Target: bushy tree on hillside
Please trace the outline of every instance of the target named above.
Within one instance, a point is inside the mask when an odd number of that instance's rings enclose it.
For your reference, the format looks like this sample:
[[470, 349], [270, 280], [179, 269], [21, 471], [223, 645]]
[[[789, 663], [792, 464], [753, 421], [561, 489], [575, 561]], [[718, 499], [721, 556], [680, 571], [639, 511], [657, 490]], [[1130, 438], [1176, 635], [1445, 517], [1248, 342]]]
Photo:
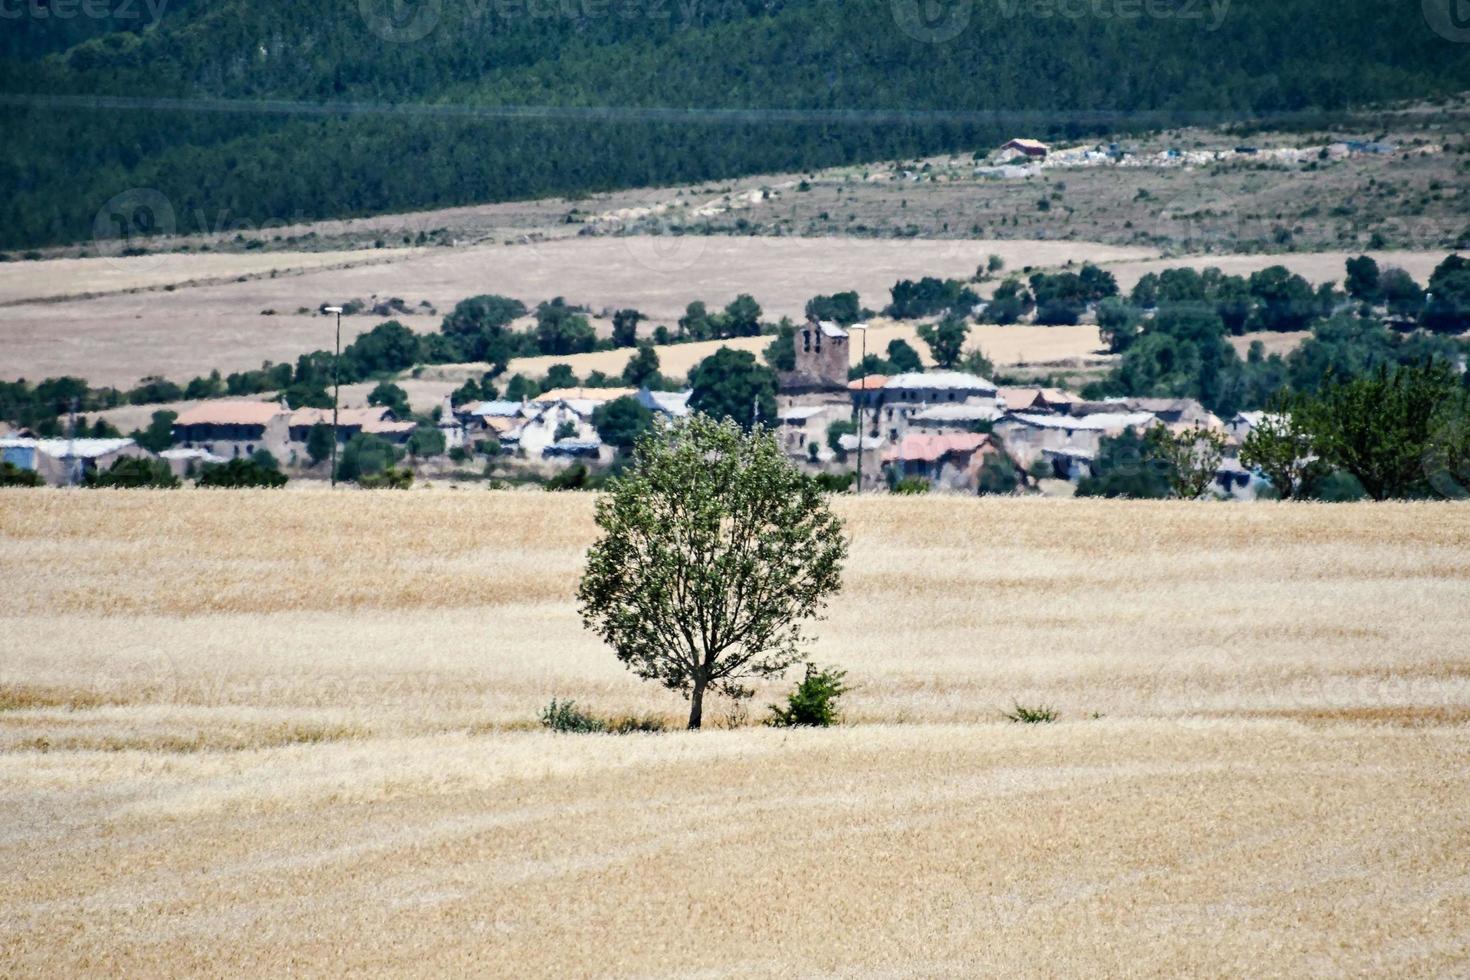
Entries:
[[804, 623], [817, 617], [838, 587], [847, 549], [839, 519], [829, 510], [822, 491], [787, 461], [769, 430], [746, 434], [734, 423], [693, 415], [639, 441], [632, 466], [597, 503], [596, 520], [602, 535], [591, 549], [577, 595], [584, 624], [610, 645], [620, 660], [643, 679], [655, 680], [690, 698], [689, 728], [701, 727], [704, 696], [712, 690], [737, 699], [751, 694], [746, 678], [778, 674], [800, 658]]
[[757, 411], [761, 422], [770, 424], [775, 421], [777, 380], [774, 371], [758, 363], [752, 353], [722, 347], [695, 366], [688, 377], [692, 392], [689, 404], [691, 410], [717, 419], [731, 418], [748, 431], [755, 424]]
[[964, 319], [954, 316], [947, 316], [936, 324], [925, 323], [919, 325], [917, 332], [920, 339], [926, 343], [933, 359], [939, 367], [948, 369], [954, 367], [961, 355], [969, 330], [968, 324]]

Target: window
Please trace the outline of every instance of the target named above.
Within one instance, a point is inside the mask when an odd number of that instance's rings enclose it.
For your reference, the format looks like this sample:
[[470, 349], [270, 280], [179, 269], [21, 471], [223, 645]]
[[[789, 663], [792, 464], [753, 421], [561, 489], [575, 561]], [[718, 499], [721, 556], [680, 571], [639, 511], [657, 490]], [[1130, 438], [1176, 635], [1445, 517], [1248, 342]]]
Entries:
[[803, 332], [803, 348], [804, 352], [811, 352], [811, 330], [807, 330]]

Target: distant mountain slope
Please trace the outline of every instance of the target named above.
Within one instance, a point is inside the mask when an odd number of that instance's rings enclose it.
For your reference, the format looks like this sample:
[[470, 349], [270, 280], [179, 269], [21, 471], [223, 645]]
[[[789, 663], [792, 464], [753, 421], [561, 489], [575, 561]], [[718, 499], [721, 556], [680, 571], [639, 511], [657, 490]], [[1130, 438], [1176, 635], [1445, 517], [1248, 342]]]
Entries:
[[[1078, 135], [1126, 128], [1133, 112], [1253, 114], [1338, 108], [1378, 100], [1436, 95], [1470, 88], [1470, 45], [1452, 43], [1429, 29], [1418, 10], [1371, 0], [1233, 0], [1217, 12], [1202, 1], [1139, 7], [1172, 15], [1125, 17], [1131, 6], [1106, 2], [1041, 5], [1017, 0], [952, 2], [927, 23], [916, 0], [431, 0], [395, 23], [377, 16], [379, 0], [228, 0], [207, 4], [176, 2], [144, 31], [107, 31], [54, 53], [54, 34], [12, 43], [0, 63], [0, 123], [7, 135], [0, 162], [0, 248], [89, 238], [102, 204], [129, 188], [154, 188], [169, 202], [178, 230], [400, 210], [803, 168], [990, 144], [1023, 123], [962, 115], [1032, 109], [1023, 126], [1035, 135]], [[753, 109], [742, 118], [477, 119], [423, 114], [294, 114], [284, 111], [202, 112], [198, 100], [242, 100], [378, 105]], [[24, 100], [79, 95], [194, 100], [195, 109], [86, 109]], [[899, 117], [839, 116], [850, 110], [884, 110]]]

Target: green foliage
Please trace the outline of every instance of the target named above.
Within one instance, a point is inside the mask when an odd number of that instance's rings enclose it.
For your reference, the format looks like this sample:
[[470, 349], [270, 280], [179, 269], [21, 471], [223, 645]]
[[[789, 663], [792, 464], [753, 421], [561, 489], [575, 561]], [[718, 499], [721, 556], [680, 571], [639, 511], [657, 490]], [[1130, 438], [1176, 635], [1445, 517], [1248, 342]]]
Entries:
[[379, 472], [373, 474], [361, 476], [357, 481], [360, 487], [369, 490], [385, 489], [392, 490], [407, 490], [411, 488], [415, 478], [414, 474], [410, 469], [394, 466], [389, 466]]
[[923, 371], [923, 364], [919, 354], [911, 345], [901, 338], [895, 338], [888, 343], [886, 351], [889, 370], [881, 373], [914, 373]]
[[559, 442], [568, 439], [572, 439], [576, 437], [578, 432], [578, 427], [576, 423], [568, 419], [560, 422], [556, 428], [553, 435], [553, 442]]
[[1169, 497], [1172, 490], [1169, 464], [1157, 456], [1150, 441], [1130, 427], [1118, 436], [1101, 438], [1098, 456], [1093, 462], [1093, 474], [1079, 481], [1076, 493], [1080, 498], [1093, 496], [1110, 498], [1161, 499]]
[[312, 463], [318, 463], [330, 457], [334, 442], [333, 430], [330, 424], [319, 422], [312, 425], [308, 432], [305, 446], [308, 456]]
[[545, 390], [552, 390], [566, 388], [574, 388], [579, 386], [580, 381], [570, 365], [565, 363], [552, 364], [548, 369], [542, 383]]
[[446, 450], [447, 441], [444, 434], [436, 425], [422, 425], [417, 426], [406, 442], [406, 448], [409, 455], [419, 458], [443, 455]]
[[795, 325], [788, 319], [784, 318], [778, 326], [776, 336], [763, 352], [763, 358], [768, 366], [776, 372], [789, 372], [795, 370]]
[[1315, 398], [1302, 398], [1294, 408], [1304, 429], [1311, 434], [1313, 448], [1324, 463], [1352, 474], [1374, 500], [1426, 495], [1432, 489], [1425, 465], [1436, 457], [1433, 439], [1444, 422], [1442, 409], [1457, 405], [1455, 375], [1442, 361], [1390, 370], [1383, 364], [1372, 374], [1343, 381], [1330, 380]]
[[1428, 285], [1429, 300], [1423, 309], [1423, 323], [1426, 328], [1436, 332], [1460, 334], [1470, 329], [1470, 261], [1458, 255], [1450, 255], [1438, 266], [1430, 277]]
[[734, 423], [696, 414], [665, 427], [638, 443], [632, 465], [597, 502], [596, 520], [602, 534], [590, 551], [578, 594], [581, 617], [637, 675], [685, 694], [691, 701], [689, 728], [700, 727], [704, 693], [713, 689], [735, 698], [748, 696], [744, 678], [779, 673], [798, 658], [805, 621], [817, 617], [838, 587], [847, 549], [840, 523], [813, 482], [794, 469], [767, 430], [746, 434]]
[[900, 495], [920, 495], [927, 494], [930, 489], [929, 481], [921, 477], [914, 476], [895, 480], [890, 488], [892, 493]]
[[135, 430], [129, 435], [139, 446], [153, 453], [159, 453], [171, 447], [173, 443], [172, 428], [178, 414], [172, 411], [157, 411], [152, 413], [149, 426], [144, 430]]
[[626, 453], [630, 451], [642, 437], [652, 430], [654, 423], [654, 414], [634, 397], [624, 396], [599, 406], [593, 412], [592, 423], [602, 441]]
[[536, 310], [536, 320], [535, 335], [538, 352], [543, 355], [569, 355], [591, 352], [596, 346], [596, 334], [588, 319], [575, 308], [567, 304], [560, 296], [552, 300], [539, 304]]
[[1249, 322], [1252, 329], [1271, 331], [1292, 331], [1304, 329], [1316, 315], [1318, 308], [1312, 288], [1304, 278], [1291, 272], [1283, 266], [1277, 265], [1253, 273], [1249, 278], [1248, 287], [1250, 295], [1258, 304]]
[[844, 683], [846, 672], [835, 668], [819, 669], [816, 664], [808, 662], [805, 666], [804, 678], [787, 697], [787, 706], [769, 705], [771, 716], [765, 724], [772, 727], [828, 727], [837, 722], [837, 700], [851, 689]]
[[43, 479], [38, 472], [20, 467], [8, 461], [0, 461], [0, 487], [38, 487], [43, 485]]
[[1248, 433], [1241, 448], [1240, 459], [1244, 466], [1256, 469], [1269, 481], [1281, 499], [1301, 497], [1306, 489], [1320, 477], [1321, 464], [1313, 456], [1312, 437], [1298, 416], [1291, 412], [1291, 396], [1283, 396], [1275, 405], [1273, 411]]
[[1088, 305], [1117, 294], [1118, 287], [1112, 274], [1086, 262], [1078, 273], [1067, 271], [1051, 274], [1037, 272], [1030, 277], [1031, 292], [1036, 304], [1036, 323], [1043, 325], [1065, 325], [1076, 324]]
[[917, 330], [919, 338], [926, 343], [935, 362], [942, 368], [953, 368], [961, 354], [968, 335], [969, 326], [964, 319], [954, 316], [947, 316], [936, 324], [925, 323], [919, 325]]
[[206, 464], [195, 484], [200, 487], [235, 488], [281, 488], [288, 482], [288, 478], [278, 471], [264, 466], [252, 459], [236, 458], [222, 464]]
[[1175, 433], [1163, 426], [1155, 426], [1149, 430], [1145, 437], [1149, 452], [1153, 458], [1161, 463], [1174, 495], [1185, 500], [1198, 499], [1210, 489], [1223, 458], [1227, 442], [1223, 434], [1206, 428], [1196, 427]]
[[364, 433], [352, 435], [339, 452], [337, 479], [360, 482], [362, 478], [383, 472], [398, 461], [401, 457], [401, 451], [391, 443], [375, 435]]
[[855, 481], [855, 472], [839, 473], [819, 472], [810, 478], [822, 493], [845, 493], [851, 489]]
[[389, 408], [397, 418], [406, 419], [412, 414], [406, 391], [399, 386], [390, 382], [384, 381], [377, 384], [369, 393], [367, 401], [370, 406], [377, 406]]
[[1347, 258], [1345, 284], [1347, 293], [1350, 297], [1370, 304], [1378, 302], [1382, 297], [1380, 267], [1371, 256], [1361, 255], [1355, 258]]
[[600, 733], [607, 731], [605, 723], [591, 715], [578, 709], [575, 700], [560, 701], [554, 698], [541, 713], [540, 719], [542, 726], [556, 732], [563, 733], [585, 734]]
[[962, 282], [954, 279], [942, 280], [932, 277], [925, 277], [918, 281], [900, 280], [891, 289], [892, 301], [885, 311], [885, 315], [901, 319], [910, 319], [945, 313], [961, 316], [968, 315], [972, 307], [979, 303], [979, 297]]
[[651, 344], [639, 344], [635, 353], [629, 359], [622, 373], [622, 379], [628, 386], [640, 388], [647, 387], [651, 389], [661, 383], [659, 355]]
[[550, 477], [544, 484], [545, 490], [553, 492], [574, 491], [594, 491], [601, 488], [603, 480], [594, 474], [584, 462], [579, 460]]
[[718, 419], [731, 418], [747, 431], [752, 429], [756, 411], [763, 422], [775, 420], [777, 380], [773, 371], [757, 362], [752, 353], [728, 348], [721, 348], [695, 366], [688, 376], [692, 392], [689, 404], [692, 411]]
[[1055, 722], [1059, 717], [1059, 713], [1051, 707], [1042, 705], [1032, 706], [1025, 706], [1013, 701], [1013, 709], [1008, 712], [1002, 712], [1002, 716], [1013, 723], [1036, 724]]
[[638, 716], [630, 715], [604, 720], [579, 709], [575, 701], [561, 701], [554, 699], [541, 711], [540, 720], [542, 726], [555, 732], [573, 734], [611, 734], [660, 733], [667, 730], [663, 720], [655, 716]]
[[978, 495], [1007, 495], [1015, 493], [1021, 486], [1021, 478], [1012, 460], [1004, 452], [998, 452], [985, 457], [978, 475]]
[[1134, 306], [1116, 297], [1111, 297], [1100, 303], [1096, 311], [1100, 335], [1111, 353], [1124, 353], [1141, 331], [1142, 315]]
[[152, 488], [171, 489], [178, 488], [181, 484], [178, 478], [174, 476], [167, 461], [141, 457], [123, 457], [116, 460], [108, 470], [87, 474], [85, 486], [95, 488]]
[[999, 285], [986, 307], [982, 317], [987, 322], [1002, 325], [1009, 325], [1018, 322], [1020, 318], [1029, 313], [1035, 308], [1034, 297], [1018, 279], [1008, 279]]
[[635, 309], [620, 309], [615, 312], [613, 317], [612, 338], [614, 345], [619, 348], [633, 347], [637, 342], [637, 328], [639, 323], [647, 318], [641, 313]]
[[830, 321], [846, 327], [864, 320], [864, 312], [861, 307], [858, 294], [852, 290], [831, 295], [818, 295], [807, 302], [805, 309], [806, 316], [821, 321]]

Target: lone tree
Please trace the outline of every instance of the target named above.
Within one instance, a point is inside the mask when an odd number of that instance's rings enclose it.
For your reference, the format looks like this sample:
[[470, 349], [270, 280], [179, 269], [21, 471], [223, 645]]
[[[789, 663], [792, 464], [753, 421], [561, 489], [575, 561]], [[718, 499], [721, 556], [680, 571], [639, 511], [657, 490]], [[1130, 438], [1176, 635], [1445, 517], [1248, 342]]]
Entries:
[[578, 594], [584, 624], [604, 639], [626, 665], [643, 679], [656, 680], [690, 699], [689, 729], [700, 728], [704, 695], [711, 689], [737, 699], [752, 694], [743, 679], [779, 673], [799, 659], [803, 621], [816, 618], [838, 588], [847, 548], [839, 519], [831, 512], [820, 489], [785, 460], [772, 434], [761, 428], [747, 436], [735, 422], [695, 415], [655, 430], [638, 442], [632, 466], [597, 503], [596, 518], [603, 535], [590, 551]]

